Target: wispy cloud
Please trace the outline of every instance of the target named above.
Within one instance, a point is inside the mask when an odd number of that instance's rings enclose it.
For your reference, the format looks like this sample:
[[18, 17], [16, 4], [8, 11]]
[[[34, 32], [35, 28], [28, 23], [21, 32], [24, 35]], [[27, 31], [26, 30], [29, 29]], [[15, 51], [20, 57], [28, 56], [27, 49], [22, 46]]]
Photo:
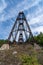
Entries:
[[39, 26], [41, 27], [36, 27], [36, 28], [31, 31], [33, 32], [39, 32], [37, 33], [43, 32], [43, 26]]
[[24, 0], [24, 1], [16, 6], [19, 8], [20, 8], [20, 10], [24, 10], [22, 11], [27, 10], [30, 8], [38, 4], [41, 0], [35, 0], [27, 1], [29, 0]]
[[6, 2], [4, 1], [6, 0], [1, 0], [0, 3], [0, 13], [4, 12], [3, 11], [7, 6]]
[[[33, 1], [35, 0], [27, 1], [29, 0], [23, 0], [25, 1], [21, 1], [21, 3], [19, 3], [12, 8], [11, 6], [11, 10], [10, 8], [9, 12], [4, 11], [6, 12], [3, 13], [2, 11], [3, 14], [0, 19], [1, 22], [1, 20], [4, 21], [8, 19], [16, 16], [16, 13], [17, 15], [19, 11], [21, 11], [30, 10], [28, 9], [38, 4], [41, 0], [37, 0]], [[4, 8], [2, 9], [7, 8], [6, 5], [5, 0], [4, 0], [3, 4], [4, 2]], [[7, 6], [9, 6], [8, 3]], [[12, 2], [13, 4], [13, 1]], [[10, 2], [9, 1], [9, 3], [10, 3]], [[12, 7], [12, 4], [11, 5]], [[13, 11], [13, 12], [12, 13], [12, 11]], [[3, 19], [2, 20], [2, 18], [3, 18]]]
[[29, 24], [33, 24], [33, 26], [36, 22], [37, 23], [43, 22], [43, 14], [39, 15], [38, 16], [31, 19]]
[[[0, 39], [2, 35], [3, 35], [3, 39], [4, 37], [7, 38], [8, 34], [9, 34], [12, 26], [13, 26], [13, 24], [18, 14], [19, 11], [24, 11], [25, 14], [26, 15], [27, 20], [29, 24], [33, 33], [35, 32], [43, 32], [43, 24], [42, 23], [43, 23], [43, 4], [42, 4], [43, 2], [42, 0], [21, 0], [20, 2], [19, 0], [17, 1], [17, 0], [0, 0], [0, 2], [1, 4], [0, 4], [0, 31], [2, 31], [0, 32]], [[7, 23], [7, 26], [5, 22], [9, 22], [9, 24]], [[12, 19], [14, 19], [14, 21]], [[4, 30], [4, 28], [6, 29]], [[1, 32], [3, 32], [2, 34]], [[41, 22], [41, 25], [40, 25]], [[12, 23], [10, 24], [10, 23]], [[39, 29], [41, 29], [39, 30]], [[5, 32], [7, 32], [5, 33]], [[4, 23], [4, 24], [3, 23]], [[3, 25], [2, 24], [3, 24]], [[4, 27], [3, 27], [4, 26]], [[34, 28], [33, 27], [34, 27]], [[8, 32], [9, 31], [9, 32]], [[3, 35], [4, 34], [4, 35]]]

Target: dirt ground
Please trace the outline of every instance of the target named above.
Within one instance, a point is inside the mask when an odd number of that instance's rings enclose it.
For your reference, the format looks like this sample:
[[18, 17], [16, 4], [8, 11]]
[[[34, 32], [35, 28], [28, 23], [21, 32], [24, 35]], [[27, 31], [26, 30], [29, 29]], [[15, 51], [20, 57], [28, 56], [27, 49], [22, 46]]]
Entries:
[[[31, 44], [20, 44], [20, 45], [14, 45], [14, 44], [10, 46], [10, 49], [9, 50], [3, 50], [2, 51], [0, 50], [0, 65], [30, 65], [30, 64], [32, 65], [36, 65], [36, 64], [33, 64], [35, 62], [36, 63], [36, 61], [34, 61], [35, 59], [34, 57], [36, 57], [38, 62], [37, 63], [39, 63], [39, 64], [37, 64], [37, 65], [43, 65], [43, 50], [42, 49], [38, 49], [36, 50], [34, 49], [34, 46], [31, 45]], [[33, 60], [30, 59], [33, 58]], [[28, 59], [27, 61], [26, 59]], [[28, 64], [26, 64], [27, 62]], [[25, 58], [27, 58], [25, 59]], [[32, 62], [32, 64], [31, 63]], [[29, 63], [30, 63], [30, 64]]]

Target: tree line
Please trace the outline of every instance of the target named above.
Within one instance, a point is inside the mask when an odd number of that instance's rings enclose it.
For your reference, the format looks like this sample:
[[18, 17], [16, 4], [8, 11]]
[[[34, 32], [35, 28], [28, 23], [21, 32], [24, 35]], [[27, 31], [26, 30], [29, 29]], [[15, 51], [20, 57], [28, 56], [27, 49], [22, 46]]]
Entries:
[[[41, 32], [39, 32], [41, 33], [36, 36], [34, 36], [34, 39], [37, 41], [35, 42], [41, 46], [43, 46], [43, 33]], [[7, 43], [9, 41], [7, 40], [0, 40], [0, 46], [2, 46], [2, 45]]]

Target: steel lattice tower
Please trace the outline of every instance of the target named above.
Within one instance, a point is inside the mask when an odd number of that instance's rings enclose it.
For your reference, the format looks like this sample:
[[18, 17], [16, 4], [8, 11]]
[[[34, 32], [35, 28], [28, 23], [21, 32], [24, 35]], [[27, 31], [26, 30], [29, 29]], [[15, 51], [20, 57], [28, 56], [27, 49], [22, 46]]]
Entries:
[[[24, 11], [20, 12], [19, 13], [15, 22], [9, 35], [8, 40], [10, 40], [12, 36], [13, 42], [18, 42], [22, 43], [25, 42], [31, 38], [31, 41], [28, 41], [31, 42], [32, 41], [33, 43], [34, 40], [33, 35], [30, 28], [25, 16], [26, 15], [22, 12]], [[18, 40], [19, 41], [16, 41], [17, 36], [19, 33]], [[24, 37], [23, 37], [25, 34], [25, 40], [24, 42]], [[24, 33], [24, 34], [23, 35], [23, 33]]]

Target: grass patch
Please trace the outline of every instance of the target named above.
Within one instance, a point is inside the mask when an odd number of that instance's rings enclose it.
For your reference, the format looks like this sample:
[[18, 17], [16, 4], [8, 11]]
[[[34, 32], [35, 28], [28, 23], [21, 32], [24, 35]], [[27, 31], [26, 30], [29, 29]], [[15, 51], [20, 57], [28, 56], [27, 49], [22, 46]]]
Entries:
[[33, 54], [33, 55], [22, 54], [18, 56], [21, 61], [22, 61], [22, 65], [42, 65], [40, 64], [39, 63], [37, 59], [37, 56]]

